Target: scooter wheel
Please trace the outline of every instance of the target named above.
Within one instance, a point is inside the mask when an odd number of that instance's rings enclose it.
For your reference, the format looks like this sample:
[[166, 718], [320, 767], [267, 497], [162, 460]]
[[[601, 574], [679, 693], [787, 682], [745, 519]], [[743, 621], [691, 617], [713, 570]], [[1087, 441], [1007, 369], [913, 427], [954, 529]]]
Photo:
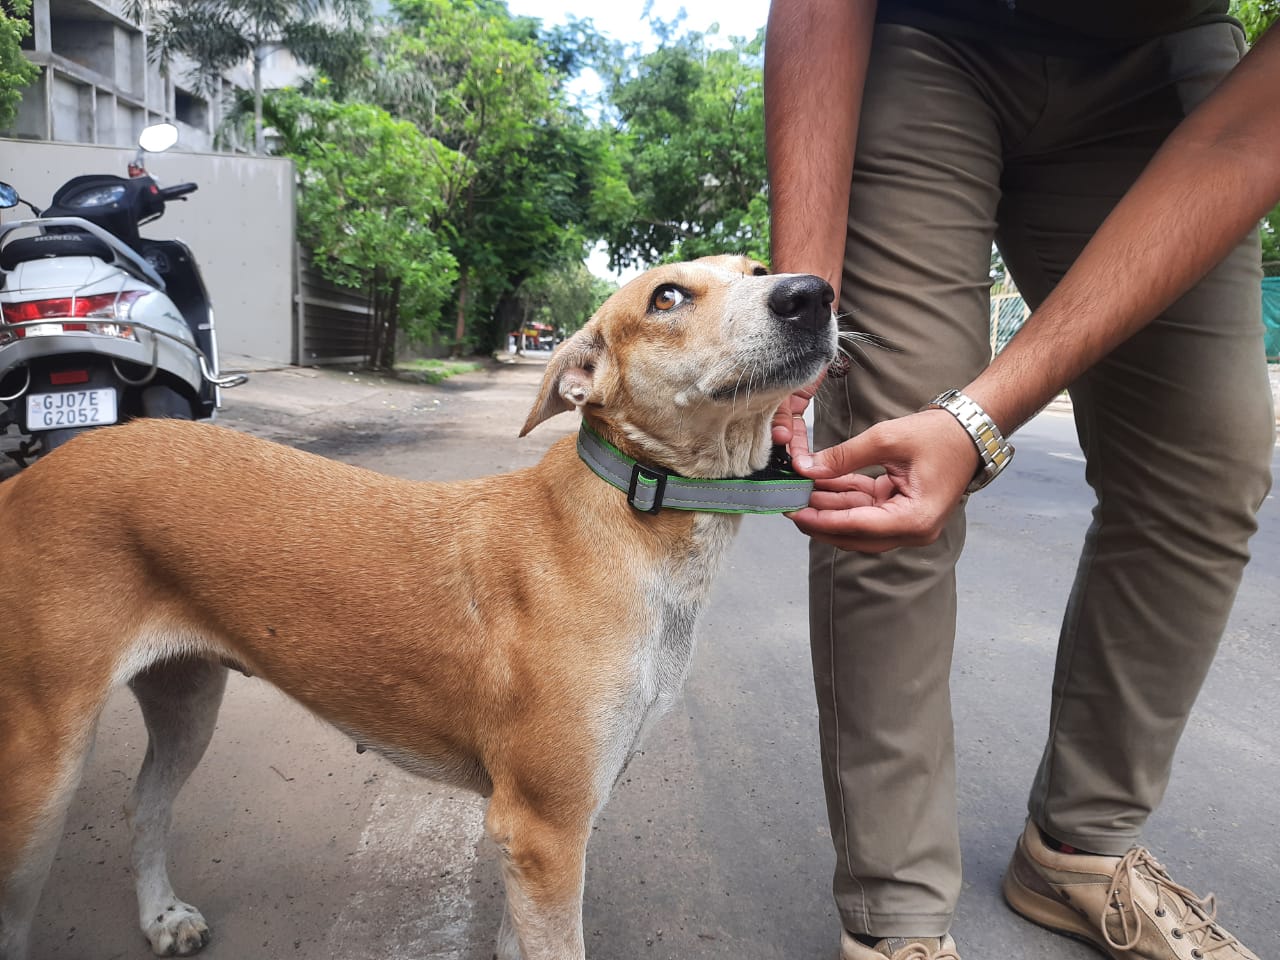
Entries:
[[141, 400], [144, 416], [148, 418], [160, 418], [194, 420], [192, 408], [188, 400], [171, 388], [163, 385], [157, 385], [146, 388], [143, 392]]

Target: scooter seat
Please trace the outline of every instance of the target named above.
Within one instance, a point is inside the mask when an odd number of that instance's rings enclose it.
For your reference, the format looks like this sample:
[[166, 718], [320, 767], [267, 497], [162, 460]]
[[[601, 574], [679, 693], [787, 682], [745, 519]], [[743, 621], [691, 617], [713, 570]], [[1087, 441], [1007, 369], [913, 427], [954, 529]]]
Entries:
[[12, 239], [0, 249], [0, 269], [11, 270], [21, 263], [45, 258], [75, 256], [93, 256], [110, 262], [115, 257], [110, 247], [104, 242], [89, 234], [76, 232], [50, 234]]

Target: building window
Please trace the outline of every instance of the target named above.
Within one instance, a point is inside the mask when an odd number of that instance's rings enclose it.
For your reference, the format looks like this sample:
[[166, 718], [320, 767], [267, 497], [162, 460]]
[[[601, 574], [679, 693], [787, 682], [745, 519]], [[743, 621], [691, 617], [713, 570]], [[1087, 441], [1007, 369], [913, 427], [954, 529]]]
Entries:
[[181, 88], [175, 88], [175, 116], [178, 121], [189, 126], [202, 130], [207, 130], [208, 116], [208, 105], [205, 99]]

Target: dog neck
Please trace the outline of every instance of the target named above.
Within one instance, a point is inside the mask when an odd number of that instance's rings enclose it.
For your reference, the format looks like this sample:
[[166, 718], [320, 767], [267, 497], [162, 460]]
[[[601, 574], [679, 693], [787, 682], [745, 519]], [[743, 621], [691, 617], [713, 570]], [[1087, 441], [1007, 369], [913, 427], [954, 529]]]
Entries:
[[629, 419], [608, 417], [584, 409], [583, 422], [601, 438], [632, 460], [689, 478], [714, 479], [745, 477], [764, 468], [770, 461], [769, 417], [732, 418], [710, 428], [703, 425], [697, 430], [677, 430], [661, 435]]
[[663, 509], [730, 514], [764, 514], [792, 512], [807, 505], [814, 483], [791, 472], [786, 452], [779, 447], [780, 457], [767, 468], [745, 477], [723, 478], [689, 478], [650, 464], [643, 464], [624, 454], [602, 438], [584, 420], [578, 435], [577, 450], [580, 457], [601, 480], [626, 493], [628, 506], [641, 512], [656, 513]]

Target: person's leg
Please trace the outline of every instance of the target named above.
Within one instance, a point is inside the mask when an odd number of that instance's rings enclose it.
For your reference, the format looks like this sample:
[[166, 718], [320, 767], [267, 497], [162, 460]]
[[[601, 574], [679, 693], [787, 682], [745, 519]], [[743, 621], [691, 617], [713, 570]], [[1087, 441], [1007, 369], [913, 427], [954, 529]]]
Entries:
[[[1134, 842], [1166, 788], [1175, 748], [1221, 637], [1246, 562], [1257, 511], [1268, 489], [1275, 420], [1262, 345], [1258, 245], [1252, 235], [1162, 316], [1099, 363], [1071, 388], [1088, 480], [1098, 498], [1060, 635], [1048, 740], [1029, 801], [1031, 821], [1018, 843], [1003, 888], [1013, 909], [1047, 927], [1089, 939], [1110, 956], [1149, 960], [1211, 955], [1222, 960], [1258, 960], [1208, 914], [1204, 904]], [[1238, 32], [1223, 24], [1175, 34], [1134, 52], [1105, 75], [1088, 64], [1057, 64], [1064, 114], [1094, 118], [1075, 133], [1070, 121], [1058, 127], [1059, 142], [1009, 159], [999, 235], [1013, 275], [1033, 305], [1044, 297], [1171, 128], [1236, 60]]]
[[[877, 421], [915, 411], [943, 389], [966, 384], [989, 361], [988, 304], [990, 251], [1001, 166], [1001, 106], [984, 79], [985, 66], [959, 45], [905, 27], [881, 26], [876, 33], [857, 146], [840, 308], [851, 328], [884, 338], [894, 349], [865, 348], [845, 380], [828, 380], [816, 398], [815, 444], [820, 448], [840, 442]], [[811, 638], [828, 809], [837, 862], [833, 889], [843, 922], [850, 933], [874, 936], [941, 936], [949, 926], [961, 884], [949, 679], [955, 623], [954, 566], [964, 540], [964, 517], [959, 511], [941, 539], [930, 547], [873, 556], [845, 553], [815, 542], [811, 551]]]
[[[1176, 743], [1213, 657], [1244, 568], [1258, 508], [1269, 487], [1274, 414], [1261, 339], [1259, 261], [1256, 237], [1248, 237], [1214, 271], [1156, 321], [1103, 360], [1071, 388], [1088, 481], [1098, 497], [1061, 633], [1048, 742], [1030, 799], [1031, 818], [1056, 839], [1081, 849], [1118, 856], [1128, 849], [1165, 790]], [[1030, 304], [1040, 302], [1170, 130], [1236, 60], [1238, 31], [1226, 24], [1163, 37], [1101, 72], [1092, 64], [1055, 61], [1050, 75], [1062, 122], [1038, 145], [1031, 139], [1008, 161], [998, 236], [1013, 275]]]

